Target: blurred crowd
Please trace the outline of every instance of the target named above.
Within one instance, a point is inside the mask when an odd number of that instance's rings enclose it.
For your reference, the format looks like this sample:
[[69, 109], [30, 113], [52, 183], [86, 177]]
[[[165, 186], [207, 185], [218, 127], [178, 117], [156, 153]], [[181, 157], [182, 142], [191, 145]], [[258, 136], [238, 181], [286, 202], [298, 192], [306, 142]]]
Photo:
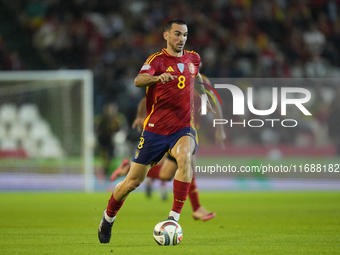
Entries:
[[25, 69], [24, 64], [20, 58], [19, 53], [15, 50], [9, 47], [2, 35], [0, 33], [0, 70], [21, 70]]
[[[208, 1], [198, 0], [181, 1], [177, 0], [152, 0], [148, 1], [136, 0], [19, 0], [6, 2], [15, 13], [23, 26], [31, 32], [34, 44], [51, 69], [90, 69], [94, 72], [95, 82], [95, 113], [99, 113], [106, 102], [114, 100], [126, 111], [130, 124], [134, 116], [133, 112], [144, 92], [134, 87], [133, 80], [143, 63], [149, 55], [165, 47], [162, 31], [164, 24], [174, 17], [182, 19], [188, 23], [189, 35], [186, 48], [195, 50], [201, 55], [203, 66], [201, 72], [210, 77], [236, 77], [340, 78], [340, 20], [339, 16], [340, 0], [212, 0]], [[325, 111], [322, 124], [327, 125], [327, 118], [334, 102], [328, 102], [325, 106], [321, 96], [320, 109]], [[340, 88], [334, 88], [335, 95]]]

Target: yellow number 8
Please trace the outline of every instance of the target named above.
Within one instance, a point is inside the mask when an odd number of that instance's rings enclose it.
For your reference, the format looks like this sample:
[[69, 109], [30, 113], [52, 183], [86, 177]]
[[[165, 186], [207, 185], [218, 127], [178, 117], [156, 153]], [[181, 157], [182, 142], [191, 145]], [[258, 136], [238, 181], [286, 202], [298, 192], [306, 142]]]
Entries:
[[144, 142], [144, 138], [142, 137], [141, 136], [140, 141], [138, 147], [138, 149], [142, 149], [143, 147]]
[[178, 84], [178, 88], [181, 89], [183, 89], [185, 86], [185, 78], [182, 74], [181, 76], [179, 76], [178, 80], [179, 80]]

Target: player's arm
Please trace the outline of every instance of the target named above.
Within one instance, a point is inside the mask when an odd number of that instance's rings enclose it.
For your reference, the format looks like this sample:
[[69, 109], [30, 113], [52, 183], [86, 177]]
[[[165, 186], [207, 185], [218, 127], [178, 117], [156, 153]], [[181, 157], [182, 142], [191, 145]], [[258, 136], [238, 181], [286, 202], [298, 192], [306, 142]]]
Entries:
[[[215, 130], [215, 142], [221, 146], [223, 150], [224, 149], [225, 149], [224, 141], [226, 138], [226, 134], [223, 125], [216, 125]], [[213, 106], [214, 111], [215, 111], [214, 115], [214, 119], [223, 119], [223, 113], [221, 105], [216, 95], [214, 94], [213, 93], [214, 100], [215, 98], [216, 105]], [[204, 79], [205, 84], [207, 84], [211, 86], [210, 80], [206, 77]]]
[[[204, 94], [206, 95], [205, 88], [204, 90], [204, 85], [202, 76], [201, 76], [199, 72], [196, 76], [195, 83], [195, 88], [197, 92], [198, 92], [200, 97]], [[212, 107], [208, 98], [208, 96], [206, 96], [207, 100], [207, 112], [211, 112], [210, 111], [215, 114], [216, 113], [214, 109]], [[201, 108], [200, 107], [199, 112], [201, 112]]]
[[138, 105], [136, 118], [133, 123], [132, 126], [132, 128], [136, 128], [138, 132], [141, 132], [143, 127], [144, 120], [146, 116], [146, 97], [144, 97], [139, 103]]
[[196, 90], [199, 94], [200, 95], [205, 94], [204, 87], [203, 79], [200, 73], [198, 73], [195, 78], [195, 84], [194, 86]]
[[[225, 149], [224, 141], [226, 138], [226, 134], [223, 125], [216, 125], [215, 130], [215, 142], [220, 145], [222, 149]], [[216, 103], [213, 108], [215, 111], [214, 115], [214, 119], [223, 119], [223, 115], [222, 108], [218, 99], [215, 94], [214, 96]]]
[[141, 73], [143, 74], [138, 74], [134, 81], [135, 86], [138, 87], [146, 87], [154, 84], [160, 82], [164, 83], [163, 84], [171, 80], [173, 80], [177, 78], [177, 76], [173, 76], [169, 73], [164, 73], [158, 76], [153, 76], [146, 73]]
[[[221, 149], [225, 149], [224, 141], [226, 138], [226, 134], [223, 125], [216, 125], [215, 132], [215, 142], [221, 146], [223, 148]], [[213, 106], [212, 108], [213, 108], [215, 112], [213, 113], [214, 117], [214, 119], [223, 119], [223, 114], [221, 105], [216, 95], [214, 94], [213, 93], [214, 100], [215, 98], [216, 105]], [[211, 86], [210, 80], [206, 77], [204, 79], [205, 84], [207, 84]], [[202, 79], [203, 81], [203, 76]]]

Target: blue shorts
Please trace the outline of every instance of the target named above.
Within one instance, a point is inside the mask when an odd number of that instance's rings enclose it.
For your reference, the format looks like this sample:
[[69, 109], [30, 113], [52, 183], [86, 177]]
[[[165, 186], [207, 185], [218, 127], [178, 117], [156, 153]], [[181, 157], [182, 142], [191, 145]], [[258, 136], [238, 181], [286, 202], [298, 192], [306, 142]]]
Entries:
[[157, 164], [162, 158], [166, 152], [169, 152], [169, 155], [171, 155], [170, 150], [174, 147], [176, 143], [181, 137], [186, 136], [191, 136], [195, 141], [195, 148], [193, 153], [194, 155], [198, 147], [197, 136], [196, 131], [192, 128], [188, 127], [180, 130], [169, 135], [163, 135], [157, 134], [147, 131], [143, 131], [142, 135], [141, 135], [139, 143], [136, 148], [132, 161], [136, 163], [147, 165], [151, 164], [152, 167]]
[[177, 163], [176, 159], [169, 154], [167, 154], [167, 159], [176, 163], [177, 165]]

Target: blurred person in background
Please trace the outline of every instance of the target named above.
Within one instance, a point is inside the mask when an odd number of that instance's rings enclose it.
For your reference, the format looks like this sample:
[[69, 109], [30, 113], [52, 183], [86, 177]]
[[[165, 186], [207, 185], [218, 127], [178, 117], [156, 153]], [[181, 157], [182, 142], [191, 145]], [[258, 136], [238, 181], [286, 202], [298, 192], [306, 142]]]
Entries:
[[103, 113], [95, 118], [95, 131], [99, 153], [102, 163], [102, 169], [97, 175], [99, 179], [104, 179], [110, 175], [110, 167], [115, 154], [114, 135], [119, 131], [123, 129], [127, 129], [127, 124], [125, 116], [119, 112], [118, 104], [110, 102], [105, 105], [104, 104]]

